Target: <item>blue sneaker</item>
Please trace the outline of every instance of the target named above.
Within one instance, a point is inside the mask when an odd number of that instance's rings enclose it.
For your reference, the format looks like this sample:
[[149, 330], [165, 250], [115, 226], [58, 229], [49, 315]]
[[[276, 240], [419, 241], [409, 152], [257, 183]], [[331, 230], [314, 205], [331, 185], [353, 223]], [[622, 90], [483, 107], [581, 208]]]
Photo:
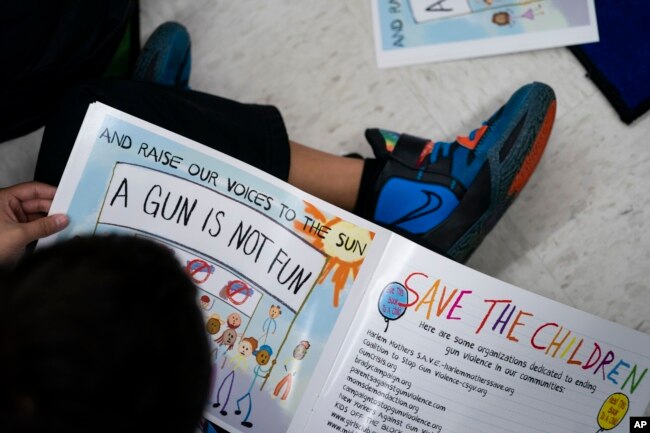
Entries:
[[543, 83], [532, 83], [517, 90], [506, 104], [478, 128], [465, 137], [458, 137], [454, 142], [438, 142], [378, 129], [366, 130], [366, 136], [378, 160], [384, 163], [376, 183], [374, 200], [369, 207], [374, 210], [372, 220], [432, 250], [445, 255], [459, 262], [465, 262], [521, 191], [538, 163], [548, 141], [555, 117], [556, 100], [552, 89]]
[[136, 62], [133, 76], [133, 80], [152, 82], [163, 85], [184, 88], [188, 88], [191, 66], [191, 46], [189, 33], [185, 27], [175, 22], [167, 22], [162, 24], [154, 31], [145, 44]]

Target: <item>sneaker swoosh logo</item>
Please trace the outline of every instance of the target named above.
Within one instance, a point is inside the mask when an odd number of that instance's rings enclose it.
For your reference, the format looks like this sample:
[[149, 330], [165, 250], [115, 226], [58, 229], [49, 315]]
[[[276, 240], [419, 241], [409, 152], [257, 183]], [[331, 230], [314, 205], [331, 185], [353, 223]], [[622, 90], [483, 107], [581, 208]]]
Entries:
[[443, 202], [442, 198], [436, 192], [425, 190], [421, 190], [425, 198], [425, 202], [420, 206], [416, 208], [392, 223], [395, 225], [399, 225], [426, 216], [435, 212], [442, 206]]

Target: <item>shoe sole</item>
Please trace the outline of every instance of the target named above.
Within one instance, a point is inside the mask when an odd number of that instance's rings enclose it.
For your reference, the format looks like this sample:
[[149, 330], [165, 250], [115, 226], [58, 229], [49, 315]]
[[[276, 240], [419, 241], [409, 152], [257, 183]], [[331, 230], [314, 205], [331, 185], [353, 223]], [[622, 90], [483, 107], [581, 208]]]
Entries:
[[[488, 150], [488, 159], [490, 167], [491, 194], [489, 207], [473, 225], [455, 242], [447, 252], [448, 257], [460, 262], [465, 262], [509, 207], [528, 181], [540, 160], [550, 136], [554, 121], [556, 109], [556, 101], [552, 88], [540, 83], [534, 83], [519, 90], [528, 92], [524, 95], [513, 95], [510, 102], [504, 107], [504, 114], [495, 123], [506, 122], [506, 125], [490, 130], [490, 134], [498, 134], [508, 138], [523, 119], [516, 115], [517, 111], [524, 109], [526, 114], [516, 142], [512, 144], [503, 162], [499, 162], [501, 150], [507, 142], [506, 140]], [[506, 111], [515, 112], [509, 119]]]

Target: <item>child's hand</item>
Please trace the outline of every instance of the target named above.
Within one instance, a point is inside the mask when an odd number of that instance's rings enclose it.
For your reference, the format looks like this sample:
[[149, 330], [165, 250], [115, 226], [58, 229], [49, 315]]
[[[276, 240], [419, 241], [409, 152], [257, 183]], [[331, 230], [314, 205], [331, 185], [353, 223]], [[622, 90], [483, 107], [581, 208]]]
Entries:
[[52, 186], [36, 182], [28, 182], [0, 189], [0, 263], [7, 264], [13, 263], [19, 259], [27, 244], [35, 240], [54, 234], [67, 226], [68, 222], [67, 216], [61, 214], [46, 216], [50, 208], [56, 189]]

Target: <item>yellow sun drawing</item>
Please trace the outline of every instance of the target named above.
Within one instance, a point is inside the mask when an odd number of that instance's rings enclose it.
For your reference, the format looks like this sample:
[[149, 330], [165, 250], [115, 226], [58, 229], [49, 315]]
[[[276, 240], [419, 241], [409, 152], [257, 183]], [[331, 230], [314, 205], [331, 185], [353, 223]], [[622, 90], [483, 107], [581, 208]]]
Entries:
[[322, 238], [316, 233], [309, 231], [302, 222], [294, 221], [294, 228], [310, 241], [313, 246], [326, 254], [329, 257], [317, 283], [322, 284], [330, 274], [334, 286], [333, 301], [333, 306], [338, 308], [340, 295], [349, 278], [355, 279], [357, 275], [374, 237], [374, 233], [336, 217], [329, 218], [312, 204], [305, 202], [305, 212], [321, 224], [330, 228]]

